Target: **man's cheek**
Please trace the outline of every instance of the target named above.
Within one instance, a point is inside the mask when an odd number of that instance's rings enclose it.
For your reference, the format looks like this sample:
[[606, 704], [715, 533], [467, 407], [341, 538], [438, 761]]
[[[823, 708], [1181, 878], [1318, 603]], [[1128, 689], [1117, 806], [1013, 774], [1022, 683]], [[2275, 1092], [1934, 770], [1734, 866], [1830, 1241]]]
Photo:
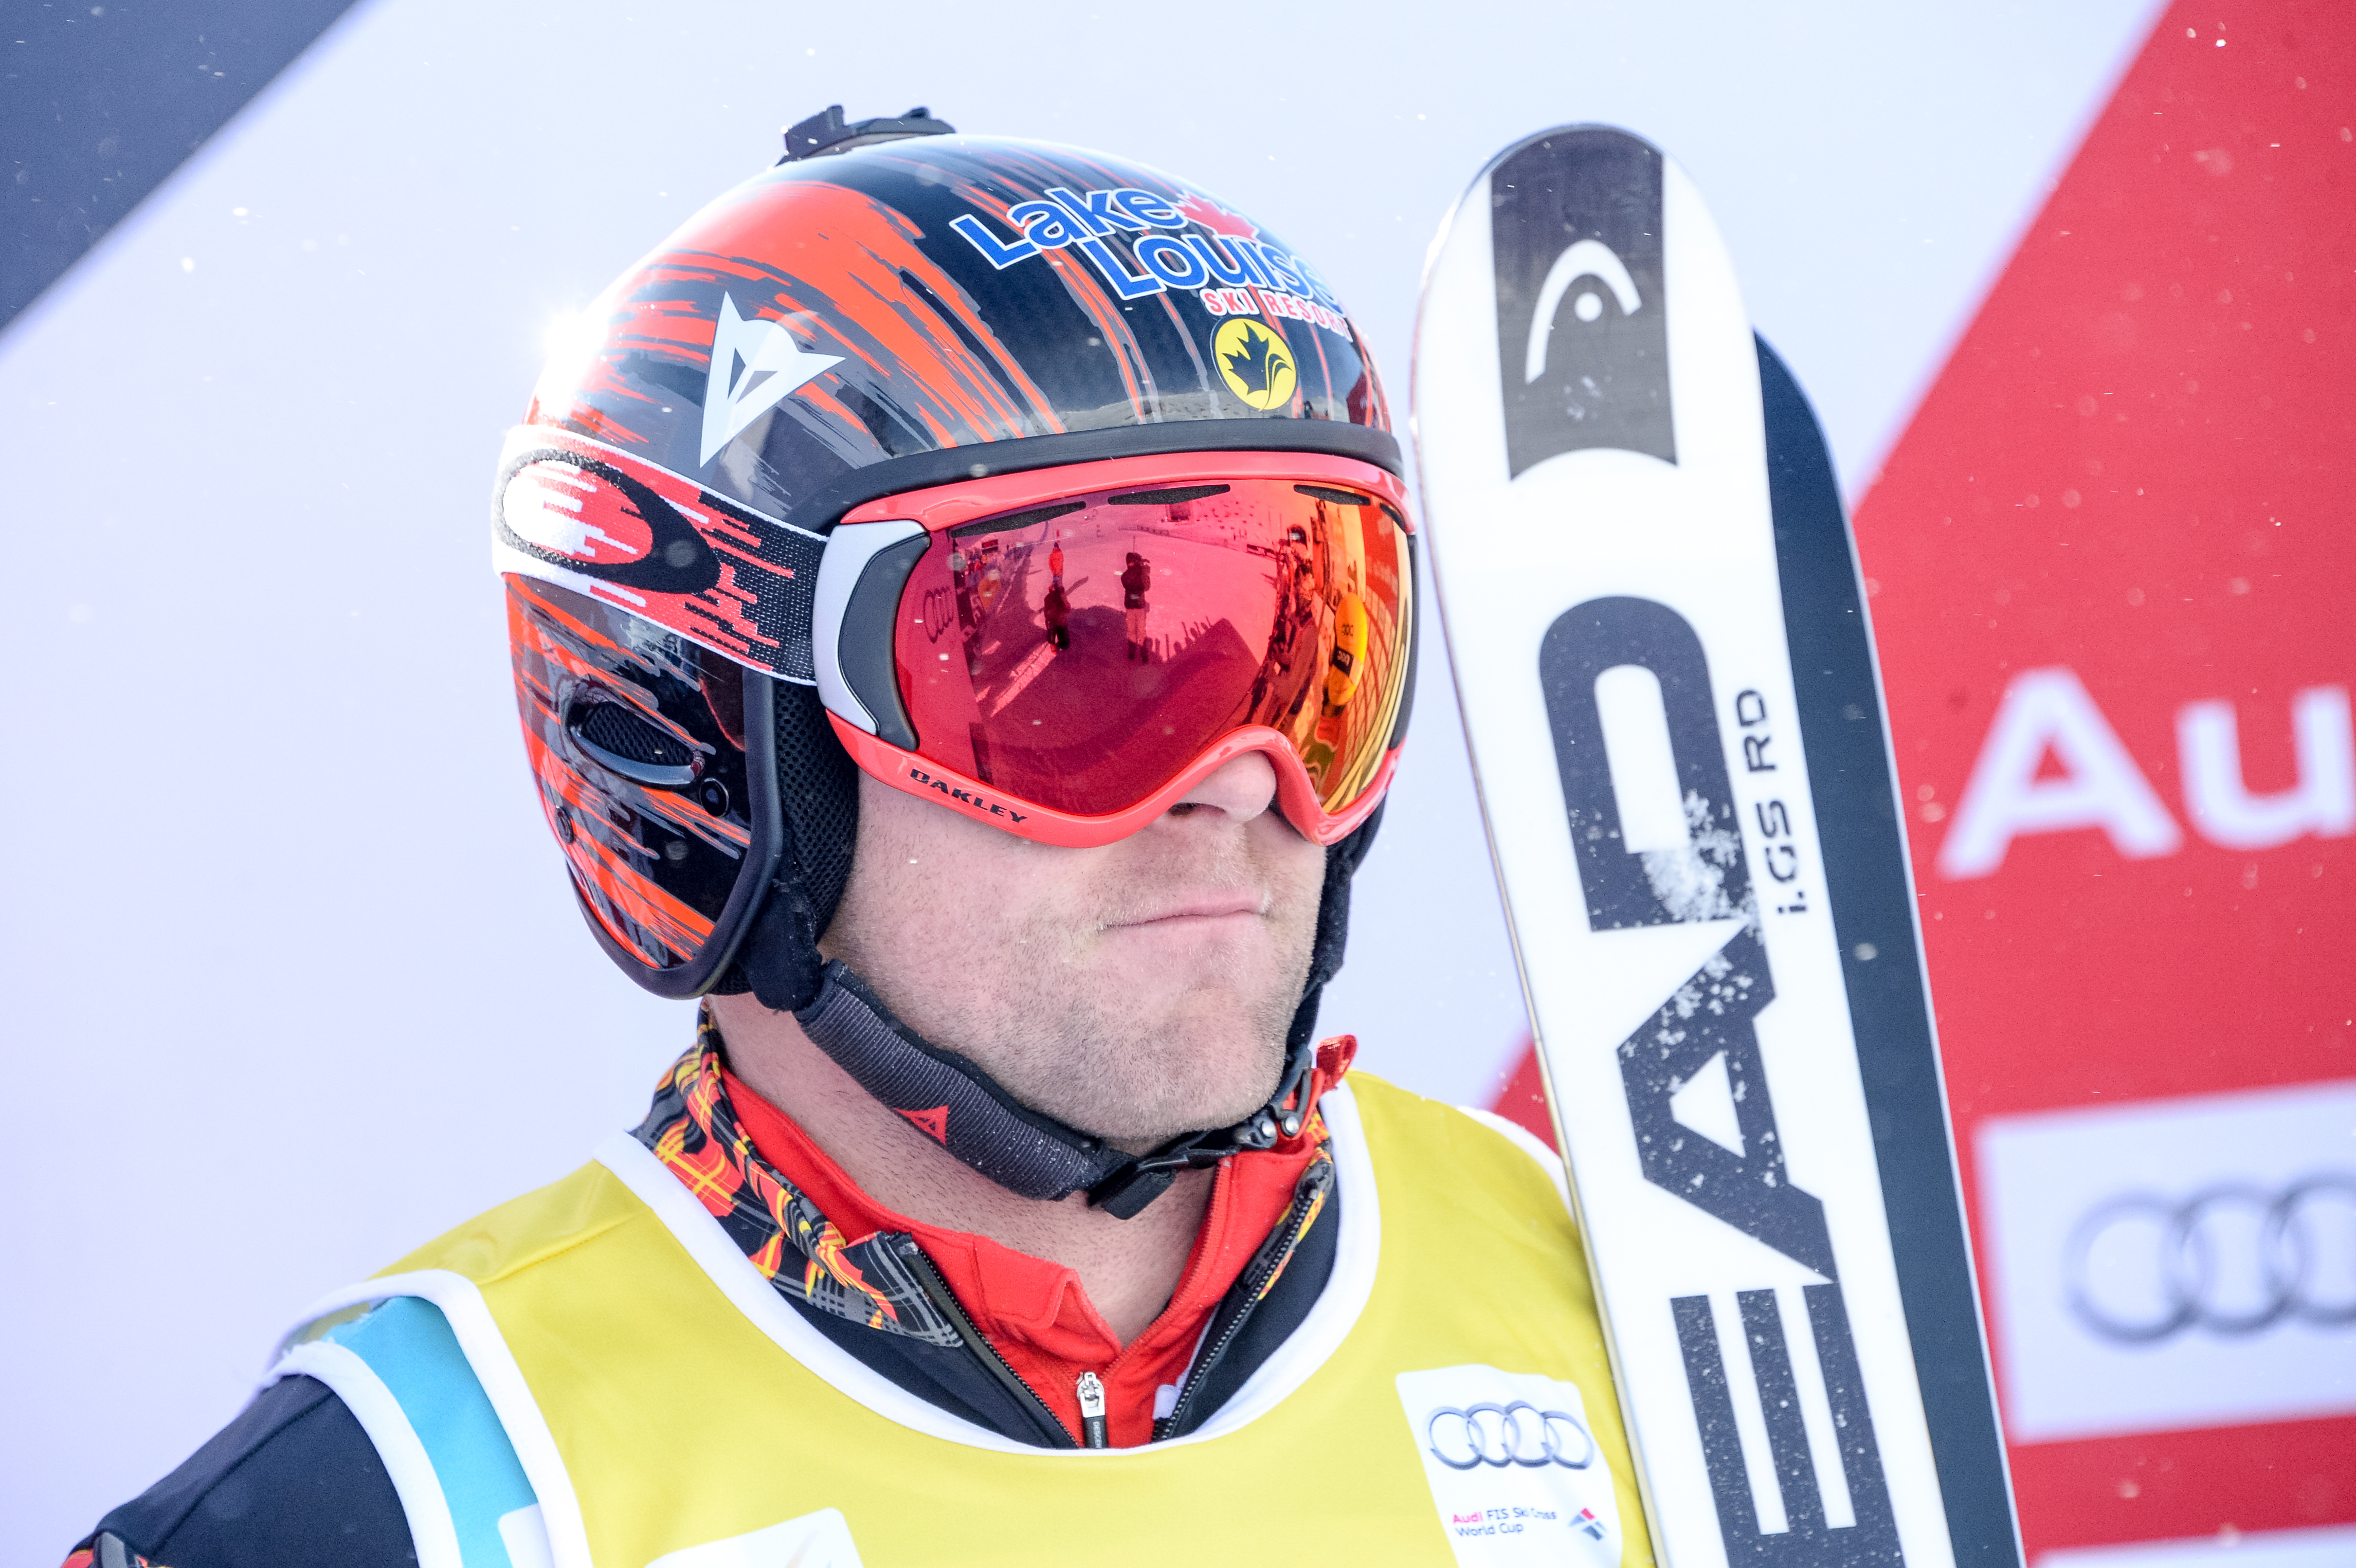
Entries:
[[1313, 852], [1306, 855], [1295, 854], [1290, 858], [1291, 890], [1294, 900], [1306, 907], [1312, 922], [1322, 898], [1325, 879], [1326, 853], [1323, 848], [1312, 846]]

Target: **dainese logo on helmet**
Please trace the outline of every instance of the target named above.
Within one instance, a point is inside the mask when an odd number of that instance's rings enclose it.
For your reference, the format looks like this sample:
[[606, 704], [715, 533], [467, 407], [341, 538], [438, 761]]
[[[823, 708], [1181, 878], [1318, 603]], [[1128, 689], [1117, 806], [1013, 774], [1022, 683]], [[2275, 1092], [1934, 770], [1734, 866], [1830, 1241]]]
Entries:
[[[1076, 192], [1064, 187], [1048, 187], [1041, 198], [1016, 203], [1007, 210], [1004, 221], [1020, 229], [1019, 238], [1005, 239], [978, 215], [960, 215], [948, 225], [999, 271], [1056, 251], [1070, 251], [1086, 259], [1119, 300], [1131, 300], [1168, 292], [1196, 292], [1207, 314], [1287, 315], [1339, 333], [1348, 329], [1338, 302], [1312, 267], [1258, 237], [1251, 225], [1196, 197], [1180, 205], [1137, 187]], [[1107, 240], [1117, 234], [1132, 235], [1126, 258]], [[1208, 232], [1161, 233], [1192, 228]]]

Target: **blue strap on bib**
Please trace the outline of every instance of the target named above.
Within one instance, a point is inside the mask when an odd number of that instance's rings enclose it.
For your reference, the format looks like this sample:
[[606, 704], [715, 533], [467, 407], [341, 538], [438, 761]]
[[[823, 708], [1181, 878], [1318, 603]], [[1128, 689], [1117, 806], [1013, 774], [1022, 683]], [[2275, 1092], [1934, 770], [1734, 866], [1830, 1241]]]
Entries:
[[464, 1568], [547, 1568], [546, 1537], [538, 1516], [537, 1499], [499, 1419], [439, 1307], [416, 1296], [397, 1296], [321, 1336], [361, 1360], [392, 1396], [430, 1461], [455, 1529]]

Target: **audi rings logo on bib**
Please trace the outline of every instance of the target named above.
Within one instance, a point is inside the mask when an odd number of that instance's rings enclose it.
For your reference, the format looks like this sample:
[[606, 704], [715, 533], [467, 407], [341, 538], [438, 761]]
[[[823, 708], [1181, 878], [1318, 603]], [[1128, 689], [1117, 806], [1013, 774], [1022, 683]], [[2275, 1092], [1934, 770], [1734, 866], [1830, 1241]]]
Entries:
[[1578, 1416], [1560, 1410], [1544, 1410], [1524, 1399], [1506, 1404], [1485, 1403], [1465, 1407], [1446, 1406], [1431, 1412], [1425, 1421], [1428, 1451], [1451, 1470], [1467, 1470], [1482, 1465], [1538, 1467], [1553, 1464], [1574, 1469], [1585, 1469], [1598, 1455], [1593, 1440]]
[[2119, 1344], [2151, 1344], [2190, 1331], [2233, 1337], [2258, 1334], [2288, 1317], [2329, 1328], [2356, 1325], [2356, 1168], [2309, 1177], [2276, 1189], [2237, 1184], [2214, 1186], [2180, 1199], [2142, 1191], [2105, 1200], [2080, 1220], [2071, 1237], [2066, 1269], [2072, 1311], [2091, 1332]]
[[1580, 1388], [1567, 1381], [1480, 1364], [1399, 1373], [1397, 1381], [1409, 1439], [1415, 1444], [1446, 1537], [1460, 1568], [1569, 1563], [1597, 1568], [1617, 1568], [1622, 1545], [1620, 1518], [1610, 1459], [1594, 1435]]

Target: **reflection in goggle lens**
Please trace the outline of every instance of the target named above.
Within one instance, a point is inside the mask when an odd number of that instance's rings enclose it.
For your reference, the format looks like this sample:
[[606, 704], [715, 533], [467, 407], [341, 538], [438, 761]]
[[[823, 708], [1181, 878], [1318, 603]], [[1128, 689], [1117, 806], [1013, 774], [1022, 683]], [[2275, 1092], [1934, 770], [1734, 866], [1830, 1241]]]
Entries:
[[1224, 483], [1091, 494], [962, 526], [935, 539], [909, 580], [894, 641], [899, 677], [921, 755], [1025, 801], [1079, 816], [1107, 816], [1146, 799], [1221, 737], [1245, 725], [1277, 729], [1306, 769], [1329, 816], [1347, 809], [1378, 773], [1403, 694], [1411, 609], [1407, 537], [1398, 515], [1376, 498], [1337, 486], [1240, 478]]

